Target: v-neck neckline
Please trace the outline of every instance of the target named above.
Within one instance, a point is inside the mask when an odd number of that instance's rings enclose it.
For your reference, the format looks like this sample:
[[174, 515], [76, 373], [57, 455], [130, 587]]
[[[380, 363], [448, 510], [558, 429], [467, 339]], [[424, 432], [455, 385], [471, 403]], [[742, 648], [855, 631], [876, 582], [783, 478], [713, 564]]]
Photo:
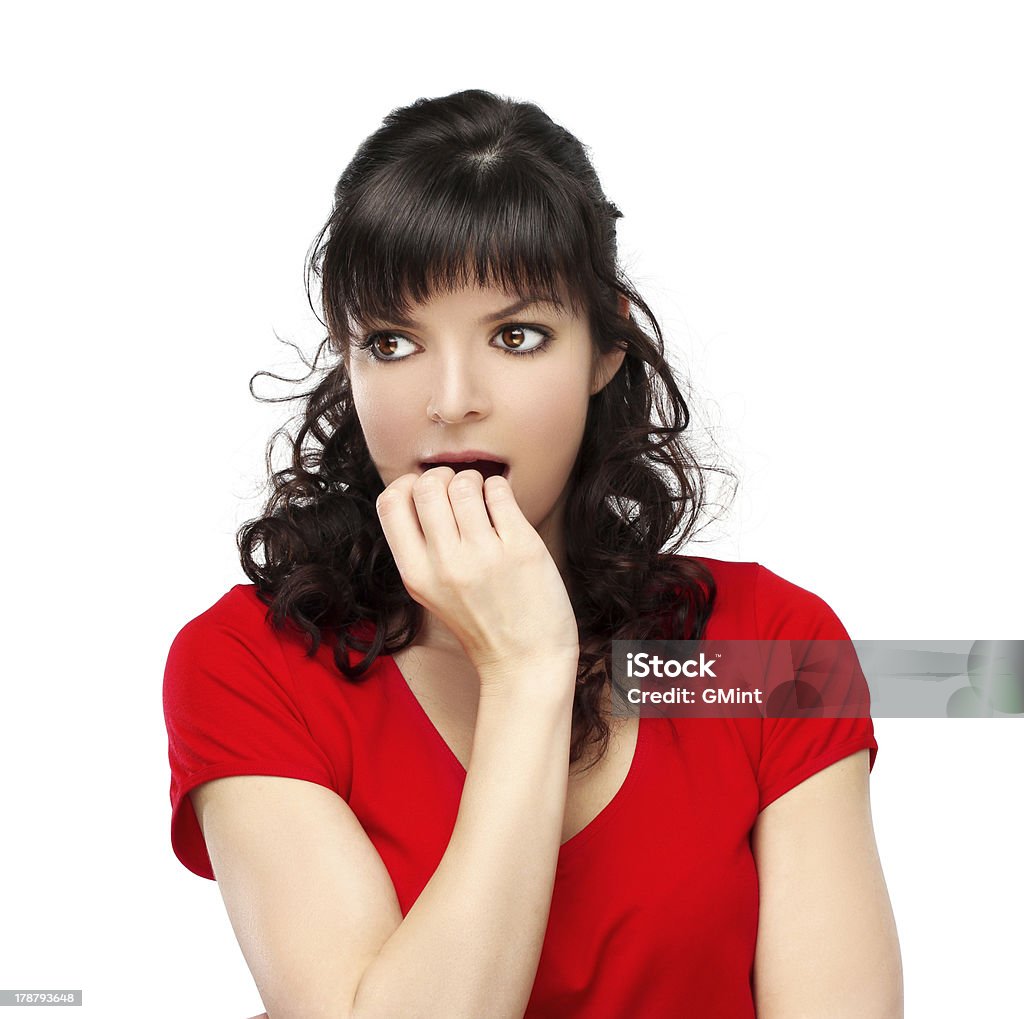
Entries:
[[[571, 855], [603, 828], [631, 797], [632, 792], [639, 781], [642, 768], [647, 756], [649, 719], [639, 716], [636, 737], [630, 766], [622, 783], [611, 799], [589, 823], [560, 845], [559, 854], [560, 860]], [[456, 773], [461, 790], [468, 772], [435, 725], [412, 689], [394, 657], [390, 655], [381, 655], [387, 661], [394, 682], [401, 690], [400, 696], [407, 701], [414, 716]]]

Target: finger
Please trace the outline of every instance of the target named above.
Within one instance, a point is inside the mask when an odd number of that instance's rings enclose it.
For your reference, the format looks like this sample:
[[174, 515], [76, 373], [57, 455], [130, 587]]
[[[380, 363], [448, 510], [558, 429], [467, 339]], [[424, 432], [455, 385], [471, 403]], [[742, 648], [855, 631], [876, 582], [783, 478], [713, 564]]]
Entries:
[[451, 467], [442, 466], [429, 469], [417, 478], [413, 486], [412, 495], [420, 526], [425, 538], [427, 555], [437, 556], [459, 544], [460, 536], [449, 497], [448, 488], [456, 473]]
[[419, 476], [407, 473], [394, 481], [377, 497], [376, 507], [381, 526], [397, 566], [408, 588], [410, 577], [421, 573], [427, 561], [426, 541], [413, 503], [412, 489]]
[[534, 530], [524, 515], [515, 498], [514, 492], [507, 478], [500, 475], [496, 475], [484, 480], [483, 490], [487, 509], [494, 529], [500, 538], [507, 541], [523, 533], [524, 527]]
[[495, 538], [496, 534], [489, 518], [483, 495], [484, 478], [479, 471], [473, 469], [459, 472], [448, 484], [448, 495], [460, 537], [463, 542], [481, 543]]

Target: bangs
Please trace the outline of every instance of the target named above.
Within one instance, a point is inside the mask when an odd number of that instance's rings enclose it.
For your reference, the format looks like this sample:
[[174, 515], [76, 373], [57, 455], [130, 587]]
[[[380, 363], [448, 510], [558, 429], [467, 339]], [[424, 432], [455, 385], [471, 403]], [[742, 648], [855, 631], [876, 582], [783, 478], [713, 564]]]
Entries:
[[582, 193], [567, 195], [564, 177], [557, 183], [536, 163], [519, 166], [515, 154], [493, 159], [485, 153], [455, 157], [441, 148], [434, 158], [388, 166], [355, 198], [339, 194], [334, 214], [324, 230], [331, 235], [318, 249], [324, 307], [330, 329], [347, 340], [349, 318], [359, 327], [375, 321], [407, 319], [414, 303], [426, 301], [435, 293], [456, 291], [472, 285], [497, 287], [516, 298], [548, 303], [581, 316], [592, 285], [585, 272], [591, 263], [591, 236], [587, 204]]

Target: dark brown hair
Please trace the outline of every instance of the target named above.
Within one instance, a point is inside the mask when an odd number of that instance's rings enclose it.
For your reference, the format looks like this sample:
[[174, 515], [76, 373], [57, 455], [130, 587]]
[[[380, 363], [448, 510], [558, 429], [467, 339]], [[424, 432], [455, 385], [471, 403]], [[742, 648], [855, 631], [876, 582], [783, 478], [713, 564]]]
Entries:
[[[590, 399], [582, 444], [572, 471], [565, 518], [569, 594], [577, 616], [581, 646], [570, 758], [575, 763], [593, 740], [604, 755], [610, 731], [601, 710], [604, 686], [611, 682], [611, 640], [702, 637], [717, 592], [710, 572], [695, 559], [673, 554], [693, 535], [706, 504], [706, 471], [682, 439], [691, 416], [665, 356], [662, 332], [651, 311], [618, 266], [615, 223], [622, 213], [606, 198], [583, 144], [536, 106], [474, 89], [395, 109], [360, 147], [337, 183], [332, 213], [311, 247], [306, 266], [306, 287], [312, 307], [312, 277], [317, 277], [327, 333], [308, 369], [323, 376], [302, 398], [297, 434], [282, 428], [270, 439], [265, 456], [271, 491], [262, 515], [240, 527], [237, 538], [243, 569], [268, 607], [268, 621], [280, 629], [289, 621], [305, 632], [311, 657], [327, 633], [340, 674], [360, 683], [377, 657], [406, 648], [419, 632], [424, 612], [403, 586], [374, 505], [384, 486], [368, 452], [342, 357], [351, 339], [350, 322], [404, 316], [438, 287], [457, 288], [472, 281], [553, 299], [569, 294], [574, 313], [586, 318], [600, 352], [625, 347], [625, 358], [612, 380]], [[289, 442], [290, 467], [274, 471], [271, 454], [279, 436]], [[351, 632], [358, 622], [374, 623], [373, 635]], [[619, 294], [631, 302], [628, 320], [618, 311]], [[652, 336], [637, 324], [637, 311], [651, 324]], [[348, 647], [366, 655], [353, 666]]]

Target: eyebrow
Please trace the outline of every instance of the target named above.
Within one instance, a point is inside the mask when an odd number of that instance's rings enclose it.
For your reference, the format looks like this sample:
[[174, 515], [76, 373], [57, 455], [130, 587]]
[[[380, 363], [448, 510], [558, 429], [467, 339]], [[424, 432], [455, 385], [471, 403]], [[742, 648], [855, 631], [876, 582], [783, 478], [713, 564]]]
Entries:
[[[536, 305], [561, 311], [565, 305], [556, 300], [549, 300], [535, 294], [527, 294], [524, 298], [506, 307], [479, 319], [477, 324], [482, 326], [494, 321], [516, 314], [528, 307]], [[420, 324], [414, 320], [399, 317], [389, 316], [387, 320], [401, 326], [411, 328], [420, 328]]]

